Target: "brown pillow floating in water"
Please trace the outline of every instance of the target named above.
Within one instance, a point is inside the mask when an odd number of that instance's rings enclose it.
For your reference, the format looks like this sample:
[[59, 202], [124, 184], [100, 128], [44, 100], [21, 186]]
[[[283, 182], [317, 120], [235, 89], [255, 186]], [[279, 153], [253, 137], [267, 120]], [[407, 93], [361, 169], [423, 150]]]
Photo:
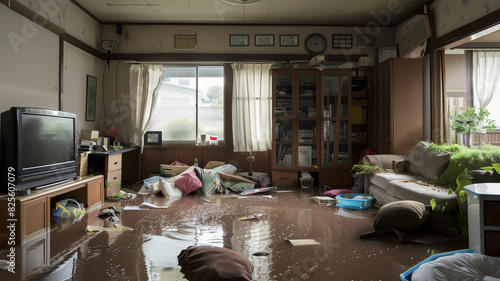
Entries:
[[178, 257], [178, 262], [181, 267], [181, 272], [185, 274], [185, 278], [191, 281], [211, 281], [215, 280], [222, 281], [252, 281], [252, 274], [254, 267], [250, 261], [240, 253], [229, 249], [209, 246], [191, 246], [186, 249], [182, 250]]
[[406, 231], [415, 230], [427, 222], [430, 214], [423, 203], [410, 200], [404, 200], [400, 201], [392, 202], [382, 206], [378, 211], [374, 221], [373, 228], [376, 230], [391, 228]]

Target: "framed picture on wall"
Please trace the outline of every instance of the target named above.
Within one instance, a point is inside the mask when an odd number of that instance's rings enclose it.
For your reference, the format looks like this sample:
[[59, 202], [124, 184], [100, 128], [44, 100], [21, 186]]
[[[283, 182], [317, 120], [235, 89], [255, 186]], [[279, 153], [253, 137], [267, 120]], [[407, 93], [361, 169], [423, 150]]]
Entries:
[[231, 34], [230, 37], [230, 46], [249, 46], [249, 35], [247, 34]]
[[351, 49], [353, 45], [352, 42], [352, 34], [332, 34], [332, 48], [335, 49]]
[[144, 145], [162, 145], [162, 131], [147, 131], [144, 136]]
[[96, 107], [97, 85], [97, 78], [89, 75], [87, 75], [86, 92], [86, 108], [85, 121], [95, 121]]
[[299, 35], [280, 35], [280, 46], [298, 46], [299, 44]]
[[377, 63], [383, 62], [384, 60], [395, 57], [398, 57], [398, 45], [385, 45], [383, 46], [377, 46], [377, 52], [376, 50], [377, 56]]
[[256, 34], [255, 37], [255, 46], [274, 46], [274, 35], [272, 34]]

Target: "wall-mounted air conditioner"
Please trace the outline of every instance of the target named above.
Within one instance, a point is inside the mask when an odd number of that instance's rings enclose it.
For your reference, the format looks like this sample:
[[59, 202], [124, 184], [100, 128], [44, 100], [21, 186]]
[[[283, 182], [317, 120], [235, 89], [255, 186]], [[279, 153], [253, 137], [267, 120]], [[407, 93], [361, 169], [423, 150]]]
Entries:
[[432, 36], [431, 31], [428, 15], [419, 15], [414, 17], [409, 25], [404, 27], [402, 31], [398, 41], [399, 45], [399, 56], [408, 58], [411, 57], [421, 57], [425, 54], [427, 40]]

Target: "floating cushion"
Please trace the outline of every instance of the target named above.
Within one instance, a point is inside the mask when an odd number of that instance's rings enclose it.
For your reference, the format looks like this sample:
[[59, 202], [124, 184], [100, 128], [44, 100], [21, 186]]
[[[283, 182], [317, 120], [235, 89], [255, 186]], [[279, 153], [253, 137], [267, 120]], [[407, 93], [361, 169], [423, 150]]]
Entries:
[[225, 188], [229, 189], [235, 192], [240, 192], [243, 190], [248, 190], [253, 189], [255, 188], [255, 184], [254, 182], [250, 183], [250, 182], [239, 181], [229, 180], [225, 180], [223, 183]]
[[213, 168], [221, 166], [225, 164], [225, 162], [223, 161], [212, 161], [208, 162], [205, 166], [205, 169], [213, 169]]
[[201, 181], [200, 180], [197, 176], [194, 169], [189, 169], [177, 176], [174, 181], [174, 184], [180, 188], [184, 191], [184, 193], [188, 194], [201, 187], [202, 185]]
[[424, 204], [416, 201], [408, 200], [404, 200], [400, 201], [392, 202], [382, 206], [378, 211], [374, 221], [373, 228], [376, 230], [391, 228], [404, 231], [410, 231], [418, 228], [427, 222], [430, 215]]
[[437, 151], [429, 149], [429, 143], [421, 142], [414, 147], [409, 156], [409, 160], [411, 163], [413, 170], [415, 174], [421, 175], [434, 180], [445, 172], [450, 162], [450, 154]]
[[227, 174], [232, 175], [237, 171], [237, 168], [234, 166], [230, 164], [226, 164], [221, 166], [219, 166], [212, 169], [215, 170], [215, 171]]
[[250, 261], [244, 255], [232, 250], [223, 248], [208, 246], [192, 246], [182, 250], [178, 257], [178, 262], [181, 267], [181, 272], [185, 274], [186, 279], [194, 281], [211, 281], [215, 280], [220, 281], [251, 281], [254, 267]]
[[166, 197], [174, 197], [181, 196], [183, 192], [183, 190], [178, 187], [177, 187], [172, 183], [169, 182], [162, 179], [160, 179], [159, 182], [159, 187], [162, 194]]
[[202, 187], [196, 190], [197, 194], [201, 196], [204, 195], [212, 195], [215, 191], [219, 191], [223, 188], [222, 185], [222, 181], [216, 171], [209, 169], [194, 168], [198, 176], [201, 179]]
[[334, 189], [327, 191], [322, 195], [324, 196], [328, 196], [334, 198], [339, 195], [342, 194], [349, 193], [353, 193], [353, 191], [348, 189]]

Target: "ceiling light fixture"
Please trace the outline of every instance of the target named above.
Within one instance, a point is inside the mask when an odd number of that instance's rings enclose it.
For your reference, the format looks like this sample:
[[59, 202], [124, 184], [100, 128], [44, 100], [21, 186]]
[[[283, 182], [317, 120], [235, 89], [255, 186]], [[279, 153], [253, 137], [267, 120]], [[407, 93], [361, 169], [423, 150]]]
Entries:
[[245, 5], [247, 6], [259, 4], [268, 1], [266, 0], [220, 0], [223, 2], [230, 5], [245, 6]]

